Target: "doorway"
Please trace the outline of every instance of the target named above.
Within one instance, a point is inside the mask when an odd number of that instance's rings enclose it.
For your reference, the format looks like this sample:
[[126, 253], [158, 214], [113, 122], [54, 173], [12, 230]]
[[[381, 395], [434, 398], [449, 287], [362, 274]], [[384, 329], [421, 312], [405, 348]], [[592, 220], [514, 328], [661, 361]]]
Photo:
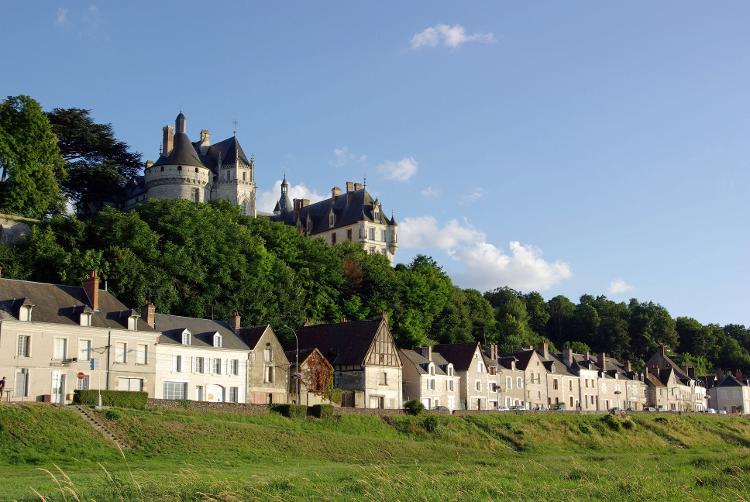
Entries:
[[65, 391], [66, 375], [59, 371], [52, 371], [52, 404], [65, 405]]

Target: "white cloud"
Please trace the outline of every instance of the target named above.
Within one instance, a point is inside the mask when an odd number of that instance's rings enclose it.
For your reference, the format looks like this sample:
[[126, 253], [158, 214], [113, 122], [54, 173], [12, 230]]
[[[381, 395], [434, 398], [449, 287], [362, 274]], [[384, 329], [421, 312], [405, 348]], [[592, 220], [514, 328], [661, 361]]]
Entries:
[[337, 167], [342, 167], [348, 164], [352, 163], [356, 163], [363, 162], [367, 160], [367, 155], [357, 154], [350, 152], [347, 146], [334, 148], [334, 153], [335, 159], [332, 164]]
[[467, 34], [464, 27], [458, 24], [451, 26], [443, 24], [438, 24], [413, 35], [410, 44], [411, 49], [418, 49], [424, 47], [436, 47], [440, 45], [452, 48], [456, 48], [466, 43], [472, 42], [487, 43], [492, 43], [496, 41], [493, 33], [481, 33]]
[[469, 205], [477, 201], [482, 198], [486, 194], [486, 190], [480, 187], [476, 187], [470, 192], [466, 194], [461, 197], [461, 205]]
[[376, 167], [377, 171], [381, 173], [386, 179], [404, 182], [407, 181], [417, 173], [418, 167], [417, 161], [412, 157], [405, 157], [398, 161], [387, 161], [381, 164]]
[[[257, 209], [262, 212], [271, 213], [280, 197], [281, 180], [276, 180], [270, 190], [266, 191], [259, 191], [257, 197]], [[296, 198], [301, 199], [309, 199], [312, 204], [325, 198], [303, 184], [295, 185], [289, 184], [288, 194], [291, 201]]]
[[619, 294], [625, 293], [633, 290], [634, 287], [621, 279], [615, 279], [610, 282], [609, 289], [609, 293], [614, 295]]
[[67, 25], [68, 21], [68, 9], [63, 8], [59, 8], [56, 15], [55, 20], [55, 24], [60, 27]]
[[440, 196], [440, 190], [436, 189], [435, 190], [432, 186], [428, 186], [421, 190], [421, 194], [425, 197], [430, 198], [436, 198]]
[[558, 260], [553, 262], [545, 260], [540, 249], [530, 245], [524, 245], [517, 241], [510, 241], [506, 251], [488, 242], [485, 234], [466, 221], [460, 222], [454, 218], [441, 226], [433, 216], [406, 218], [400, 223], [400, 243], [403, 248], [438, 248], [463, 265], [463, 270], [456, 275], [457, 282], [463, 286], [486, 290], [505, 285], [522, 290], [546, 290], [563, 280], [572, 276], [571, 268], [566, 262]]

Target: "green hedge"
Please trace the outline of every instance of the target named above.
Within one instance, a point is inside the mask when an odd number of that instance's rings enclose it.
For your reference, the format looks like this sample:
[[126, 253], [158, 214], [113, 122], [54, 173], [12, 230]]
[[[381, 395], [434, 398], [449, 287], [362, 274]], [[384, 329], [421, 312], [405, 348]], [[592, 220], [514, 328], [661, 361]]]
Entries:
[[317, 404], [312, 406], [308, 408], [309, 415], [318, 418], [324, 419], [332, 417], [334, 413], [334, 409], [333, 405], [325, 404]]
[[420, 402], [416, 400], [409, 400], [404, 403], [404, 408], [407, 413], [415, 416], [420, 414], [425, 411], [424, 405]]
[[286, 417], [296, 419], [305, 418], [307, 415], [307, 406], [303, 405], [289, 404], [277, 404], [271, 406], [272, 411], [276, 412]]
[[[102, 405], [127, 408], [145, 409], [149, 395], [145, 392], [101, 390], [102, 401]], [[79, 404], [94, 406], [98, 405], [98, 390], [75, 390], [74, 395], [74, 403]]]

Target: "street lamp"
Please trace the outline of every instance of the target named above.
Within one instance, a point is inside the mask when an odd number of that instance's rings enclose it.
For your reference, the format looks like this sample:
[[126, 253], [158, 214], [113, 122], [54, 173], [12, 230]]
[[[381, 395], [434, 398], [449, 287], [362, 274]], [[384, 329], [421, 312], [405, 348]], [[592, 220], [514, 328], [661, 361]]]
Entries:
[[294, 334], [296, 342], [296, 353], [295, 372], [296, 386], [297, 404], [301, 404], [300, 387], [300, 374], [301, 374], [299, 366], [299, 341], [298, 336], [295, 330], [287, 325], [281, 325], [290, 330]]

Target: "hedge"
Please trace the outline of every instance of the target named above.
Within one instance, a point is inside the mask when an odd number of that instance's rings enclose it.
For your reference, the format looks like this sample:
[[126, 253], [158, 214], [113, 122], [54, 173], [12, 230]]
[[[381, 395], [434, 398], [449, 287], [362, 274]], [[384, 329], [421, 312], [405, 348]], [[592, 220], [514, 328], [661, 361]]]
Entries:
[[309, 415], [318, 418], [324, 419], [332, 417], [334, 412], [334, 406], [327, 404], [317, 404], [309, 407]]
[[407, 414], [413, 415], [415, 416], [420, 414], [425, 411], [424, 405], [420, 402], [416, 400], [409, 400], [404, 403], [404, 408]]
[[[127, 408], [145, 409], [149, 395], [145, 392], [102, 390], [101, 389], [102, 405]], [[74, 390], [74, 403], [79, 404], [94, 406], [98, 405], [98, 390]]]
[[307, 406], [303, 405], [289, 404], [276, 404], [271, 407], [272, 411], [276, 412], [286, 417], [296, 419], [305, 418], [307, 415]]

